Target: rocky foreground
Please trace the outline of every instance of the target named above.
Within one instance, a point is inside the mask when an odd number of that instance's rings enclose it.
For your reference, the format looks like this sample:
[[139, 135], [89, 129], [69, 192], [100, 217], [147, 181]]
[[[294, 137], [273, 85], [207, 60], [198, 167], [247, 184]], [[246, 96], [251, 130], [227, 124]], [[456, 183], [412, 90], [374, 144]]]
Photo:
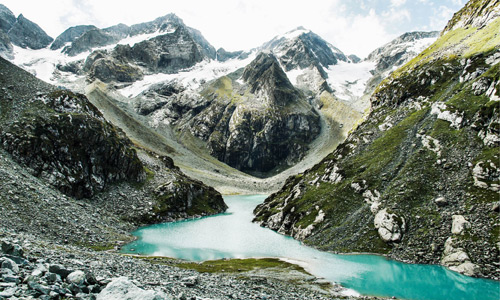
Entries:
[[[180, 261], [172, 260], [163, 260], [159, 264], [153, 259], [147, 259], [105, 252], [97, 252], [73, 245], [67, 245], [41, 240], [27, 234], [19, 235], [2, 232], [0, 235], [2, 251], [0, 255], [0, 299], [140, 299], [144, 300], [153, 299], [295, 299], [353, 299], [350, 297], [333, 295], [334, 288], [308, 275], [302, 275], [302, 278], [281, 272], [278, 278], [260, 273], [217, 274], [205, 273], [179, 268], [175, 266]], [[378, 299], [362, 297], [360, 299]]]

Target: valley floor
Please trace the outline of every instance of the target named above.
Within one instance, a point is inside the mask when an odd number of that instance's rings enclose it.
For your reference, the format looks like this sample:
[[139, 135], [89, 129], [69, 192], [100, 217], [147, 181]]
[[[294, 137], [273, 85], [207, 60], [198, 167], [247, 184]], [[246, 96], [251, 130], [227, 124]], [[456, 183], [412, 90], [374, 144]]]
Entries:
[[[176, 165], [188, 176], [202, 181], [206, 184], [213, 187], [222, 194], [270, 194], [279, 190], [287, 178], [304, 171], [318, 163], [321, 159], [334, 150], [340, 142], [344, 140], [348, 132], [361, 118], [361, 113], [348, 109], [345, 103], [338, 101], [335, 107], [329, 107], [319, 111], [321, 118], [321, 131], [319, 135], [310, 145], [310, 150], [304, 159], [297, 164], [274, 175], [266, 178], [255, 177], [232, 168], [209, 155], [203, 145], [191, 137], [183, 137], [182, 142], [176, 137], [170, 128], [161, 127], [153, 130], [148, 124], [148, 120], [131, 111], [127, 104], [128, 100], [115, 91], [110, 91], [103, 83], [94, 83], [86, 87], [86, 94], [90, 101], [105, 115], [106, 119], [124, 131], [135, 144], [161, 155], [167, 155], [173, 158]], [[341, 124], [332, 120], [331, 114], [336, 114], [334, 120], [341, 120], [345, 123]]]

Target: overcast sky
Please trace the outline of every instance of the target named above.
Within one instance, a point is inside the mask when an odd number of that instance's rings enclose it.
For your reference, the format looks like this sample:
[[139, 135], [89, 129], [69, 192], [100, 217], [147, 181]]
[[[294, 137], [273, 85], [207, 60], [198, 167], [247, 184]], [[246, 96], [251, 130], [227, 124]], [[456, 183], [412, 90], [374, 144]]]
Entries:
[[441, 30], [452, 16], [457, 11], [465, 4], [466, 0], [245, 0], [99, 0], [0, 0], [6, 6], [17, 16], [22, 13], [27, 18], [41, 26], [48, 34], [55, 38], [70, 26], [91, 24], [101, 28], [123, 23], [130, 25], [152, 20], [169, 13], [176, 13], [189, 26], [200, 30], [208, 41], [217, 48], [222, 47], [230, 51], [254, 48], [278, 35], [300, 26], [310, 29], [347, 54], [355, 54], [363, 58], [371, 51], [405, 32], [421, 30]]

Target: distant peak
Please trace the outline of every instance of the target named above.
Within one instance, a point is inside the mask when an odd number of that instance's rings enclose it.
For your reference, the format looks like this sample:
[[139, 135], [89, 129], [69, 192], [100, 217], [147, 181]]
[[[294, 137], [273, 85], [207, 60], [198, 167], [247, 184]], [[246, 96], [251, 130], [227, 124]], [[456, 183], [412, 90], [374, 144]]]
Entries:
[[306, 34], [312, 32], [302, 26], [300, 26], [290, 31], [279, 37], [280, 38], [293, 39], [302, 35], [302, 34]]
[[174, 13], [170, 13], [163, 16], [156, 19], [156, 20], [161, 22], [165, 21], [170, 22], [174, 22], [178, 23], [183, 24], [183, 20]]

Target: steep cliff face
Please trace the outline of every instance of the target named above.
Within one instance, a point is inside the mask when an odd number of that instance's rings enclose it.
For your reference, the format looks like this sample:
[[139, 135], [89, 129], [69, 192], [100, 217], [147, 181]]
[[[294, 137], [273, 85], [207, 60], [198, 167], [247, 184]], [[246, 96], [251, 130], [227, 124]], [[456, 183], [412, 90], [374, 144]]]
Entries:
[[307, 144], [315, 138], [320, 131], [319, 117], [305, 101], [301, 93], [292, 86], [275, 57], [268, 53], [261, 53], [250, 65], [245, 68], [241, 76], [242, 84], [228, 77], [223, 77], [202, 92], [203, 97], [209, 101], [207, 108], [197, 114], [189, 124], [190, 132], [194, 135], [206, 141], [210, 152], [215, 157], [231, 166], [243, 171], [262, 173], [268, 172], [279, 166], [285, 166], [293, 164], [303, 157], [308, 148]]
[[[435, 43], [379, 85], [371, 99], [372, 110], [366, 121], [351, 134], [346, 141], [320, 163], [304, 173], [288, 179], [281, 191], [272, 195], [255, 210], [256, 222], [325, 250], [345, 252], [365, 252], [384, 253], [395, 258], [424, 263], [439, 263], [468, 275], [499, 278], [500, 272], [496, 264], [499, 259], [499, 238], [498, 201], [500, 185], [499, 150], [500, 141], [498, 137], [500, 88], [500, 18], [481, 18], [499, 11], [500, 5], [495, 1], [470, 1], [460, 14], [465, 19], [483, 19], [485, 22], [474, 22], [475, 26], [459, 27], [444, 32]], [[465, 11], [478, 3], [487, 8], [479, 14]]]
[[38, 49], [45, 48], [54, 40], [49, 36], [36, 24], [25, 18], [22, 14], [16, 18], [12, 12], [8, 8], [1, 4], [0, 5], [0, 54], [9, 59], [13, 57], [13, 44], [23, 48]]
[[23, 48], [40, 49], [47, 47], [54, 40], [49, 36], [36, 24], [25, 18], [22, 14], [18, 16], [16, 21], [9, 30], [8, 33], [10, 39], [12, 43], [18, 46]]
[[[260, 53], [246, 68], [208, 83], [199, 94], [184, 90], [181, 85], [169, 84], [154, 86], [150, 91], [158, 101], [139, 102], [137, 109], [151, 116], [157, 122], [169, 123], [182, 134], [187, 134], [203, 141], [211, 155], [237, 169], [262, 176], [278, 167], [287, 167], [301, 159], [308, 149], [308, 145], [318, 134], [320, 130], [319, 117], [300, 91], [293, 87], [274, 56], [269, 53]], [[186, 143], [186, 138], [181, 136], [180, 140]]]
[[[85, 70], [89, 70], [89, 79], [99, 79], [104, 82], [132, 82], [142, 79], [144, 74], [169, 73], [175, 73], [183, 69], [191, 67], [207, 58], [215, 58], [215, 50], [203, 37], [199, 31], [189, 28], [175, 15], [168, 15], [151, 22], [138, 24], [130, 27], [126, 36], [132, 38], [139, 36], [150, 36], [139, 42], [126, 42], [116, 45], [112, 51], [99, 50], [90, 54], [85, 63]], [[124, 37], [110, 34], [105, 30], [96, 29], [87, 32], [64, 51], [72, 55], [94, 48], [97, 44], [106, 45], [116, 43]]]
[[[99, 111], [88, 100], [85, 96], [64, 90], [59, 90], [0, 58], [0, 71], [2, 75], [0, 79], [0, 146], [11, 155], [14, 160], [44, 182], [65, 194], [76, 199], [101, 197], [103, 193], [110, 197], [114, 186], [121, 184], [124, 191], [132, 191], [128, 196], [124, 196], [124, 203], [132, 203], [136, 206], [144, 206], [146, 202], [151, 208], [144, 211], [125, 210], [122, 215], [141, 224], [145, 222], [155, 222], [222, 212], [227, 208], [220, 194], [202, 183], [188, 178], [175, 167], [169, 157], [158, 158], [151, 154], [141, 154], [147, 158], [146, 165], [140, 160], [132, 143], [120, 130], [107, 122]], [[164, 161], [161, 166], [155, 165], [157, 176], [145, 166], [156, 160]], [[160, 197], [155, 190], [172, 181], [177, 189], [163, 189]]]

